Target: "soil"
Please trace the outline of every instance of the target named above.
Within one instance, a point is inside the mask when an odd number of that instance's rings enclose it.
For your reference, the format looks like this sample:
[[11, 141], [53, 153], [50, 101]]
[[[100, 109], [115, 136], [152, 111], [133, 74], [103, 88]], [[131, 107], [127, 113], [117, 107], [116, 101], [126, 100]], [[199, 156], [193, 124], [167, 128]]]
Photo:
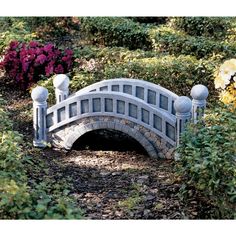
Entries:
[[[68, 152], [51, 148], [41, 149], [35, 152], [32, 146], [33, 135], [32, 122], [32, 101], [29, 95], [22, 92], [10, 86], [6, 86], [4, 80], [0, 78], [0, 93], [7, 103], [5, 107], [14, 123], [13, 129], [18, 131], [22, 134], [25, 141], [25, 151], [33, 154], [34, 161], [37, 165], [37, 159], [43, 159], [46, 165], [49, 169], [49, 175], [57, 182], [63, 180], [68, 181], [68, 186], [70, 193], [77, 199], [78, 205], [83, 210], [85, 218], [92, 219], [205, 219], [210, 218], [213, 208], [204, 199], [194, 196], [183, 202], [178, 195], [181, 185], [181, 179], [178, 178], [175, 172], [175, 162], [170, 160], [159, 160], [148, 157], [136, 144], [131, 142], [130, 148], [126, 150], [119, 149], [117, 150], [108, 148], [100, 144], [94, 149], [94, 140], [99, 140], [99, 138], [93, 137], [83, 139], [83, 145], [76, 149]], [[38, 179], [38, 180], [46, 178], [43, 173], [29, 173], [30, 178]], [[127, 147], [130, 146], [127, 139]], [[110, 140], [112, 144], [115, 140]]]

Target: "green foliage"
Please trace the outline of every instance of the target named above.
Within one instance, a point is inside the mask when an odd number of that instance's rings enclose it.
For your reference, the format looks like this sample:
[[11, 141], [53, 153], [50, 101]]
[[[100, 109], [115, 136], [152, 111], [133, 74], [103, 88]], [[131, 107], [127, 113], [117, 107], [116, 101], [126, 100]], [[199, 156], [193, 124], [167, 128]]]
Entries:
[[108, 64], [127, 61], [137, 58], [136, 59], [148, 57], [152, 57], [157, 56], [157, 53], [153, 51], [145, 51], [140, 49], [134, 50], [129, 50], [128, 48], [122, 47], [102, 47], [100, 48], [95, 46], [87, 45], [79, 49], [73, 51], [76, 58], [80, 59], [87, 59], [85, 60], [93, 59], [97, 60], [101, 64]]
[[[27, 162], [31, 163], [30, 158], [25, 156], [22, 151], [21, 144], [22, 146], [22, 137], [18, 132], [12, 131], [12, 125], [6, 112], [2, 108], [3, 100], [0, 98], [0, 219], [80, 219], [82, 213], [80, 209], [76, 206], [75, 201], [69, 194], [64, 184], [57, 186], [48, 184], [45, 180], [40, 183], [37, 183], [29, 179], [26, 172], [25, 163]], [[31, 166], [31, 170], [35, 170], [35, 166]]]
[[37, 38], [40, 38], [44, 40], [51, 40], [59, 37], [63, 37], [67, 36], [71, 34], [71, 31], [76, 32], [74, 31], [79, 31], [79, 27], [80, 25], [78, 19], [75, 17], [26, 17], [23, 17], [19, 18], [15, 18], [24, 22], [25, 22], [26, 26], [31, 32], [35, 32], [37, 36]]
[[107, 65], [104, 70], [104, 78], [109, 79], [123, 77], [133, 78], [137, 78], [149, 81], [160, 85], [178, 94], [188, 94], [194, 84], [200, 83], [204, 84], [210, 88], [213, 87], [213, 80], [211, 80], [211, 74], [213, 73], [214, 65], [208, 61], [198, 60], [194, 57], [188, 56], [181, 56], [177, 57], [173, 56], [165, 56], [157, 58], [159, 57], [137, 59], [133, 59], [128, 62], [115, 64]]
[[194, 188], [200, 194], [204, 196], [212, 202], [216, 207], [215, 217], [220, 218], [231, 218], [236, 217], [236, 136], [236, 112], [235, 108], [229, 107], [220, 107], [213, 110], [206, 118], [204, 127], [200, 122], [196, 125], [190, 125], [187, 130], [182, 136], [179, 148], [177, 149], [180, 156], [180, 160], [177, 164], [178, 173], [183, 177], [184, 182], [181, 193], [183, 197], [189, 193], [189, 189]]
[[131, 19], [136, 22], [150, 24], [154, 24], [158, 25], [159, 24], [163, 24], [167, 22], [168, 18], [169, 17], [128, 17], [126, 18]]
[[8, 45], [12, 40], [28, 42], [37, 38], [35, 33], [30, 31], [26, 26], [26, 24], [24, 21], [17, 19], [13, 17], [0, 17], [0, 29], [1, 27], [0, 36], [0, 52], [1, 54]]
[[150, 30], [150, 34], [153, 42], [153, 47], [157, 52], [168, 53], [176, 55], [180, 55], [182, 54], [187, 55], [191, 55], [195, 56], [199, 59], [200, 58], [205, 58], [209, 57], [213, 55], [220, 54], [224, 59], [233, 57], [236, 53], [236, 48], [235, 44], [230, 44], [223, 41], [209, 39], [205, 37], [201, 36], [190, 36], [183, 33], [184, 32], [174, 30], [168, 27], [162, 27]]
[[86, 35], [93, 43], [98, 43], [107, 46], [111, 46], [126, 47], [130, 49], [134, 49], [141, 48], [146, 49], [151, 47], [151, 43], [148, 36], [148, 28], [133, 21], [125, 18], [111, 17], [85, 17], [81, 19], [81, 29]]
[[118, 202], [119, 207], [123, 209], [128, 212], [134, 210], [141, 202], [142, 204], [143, 198], [141, 192], [141, 185], [139, 184], [133, 184], [132, 186], [132, 190], [130, 192], [130, 196], [125, 199]]
[[11, 41], [30, 42], [28, 41], [36, 40], [40, 42], [45, 43], [49, 41], [54, 41], [55, 43], [58, 38], [62, 40], [64, 36], [65, 37], [71, 36], [72, 34], [75, 35], [79, 32], [80, 24], [76, 17], [0, 17], [0, 53], [2, 53], [6, 46], [8, 46]]
[[170, 21], [171, 26], [177, 29], [184, 30], [187, 34], [195, 36], [203, 36], [216, 38], [220, 38], [224, 37], [227, 33], [228, 29], [231, 27], [230, 22], [233, 18], [227, 17], [173, 17]]

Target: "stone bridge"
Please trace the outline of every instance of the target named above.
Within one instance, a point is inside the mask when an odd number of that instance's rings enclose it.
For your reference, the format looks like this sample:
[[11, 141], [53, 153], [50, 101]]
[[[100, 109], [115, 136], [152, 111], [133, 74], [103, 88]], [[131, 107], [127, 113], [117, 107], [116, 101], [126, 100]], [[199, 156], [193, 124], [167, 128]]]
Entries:
[[74, 142], [87, 132], [102, 129], [106, 129], [120, 131], [128, 135], [141, 144], [150, 157], [172, 158], [174, 153], [175, 148], [179, 141], [180, 134], [184, 129], [186, 122], [192, 119], [195, 123], [203, 115], [208, 91], [206, 87], [202, 85], [195, 85], [191, 91], [192, 101], [187, 97], [183, 96], [180, 97], [172, 92], [158, 85], [146, 81], [126, 78], [106, 80], [88, 86], [69, 96], [69, 78], [65, 75], [57, 75], [54, 80], [55, 91], [57, 103], [53, 106], [47, 109], [47, 97], [48, 93], [46, 89], [39, 86], [32, 91], [32, 97], [34, 101], [34, 130], [35, 132], [34, 145], [38, 147], [44, 147], [48, 141], [54, 146], [68, 150], [72, 148]]

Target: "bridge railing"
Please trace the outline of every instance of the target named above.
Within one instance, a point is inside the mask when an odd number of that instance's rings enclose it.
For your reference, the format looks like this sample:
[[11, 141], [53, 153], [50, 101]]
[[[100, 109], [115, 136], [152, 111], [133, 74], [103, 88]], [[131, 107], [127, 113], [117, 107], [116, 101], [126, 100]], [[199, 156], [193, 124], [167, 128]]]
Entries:
[[126, 119], [141, 125], [162, 137], [174, 146], [176, 143], [176, 118], [173, 116], [168, 116], [165, 112], [158, 110], [142, 101], [128, 94], [122, 94], [118, 92], [112, 92], [114, 93], [106, 92], [101, 93], [99, 92], [92, 92], [92, 93], [77, 95], [69, 98], [51, 107], [47, 110], [46, 121], [46, 127], [49, 132], [74, 121], [85, 117], [98, 116], [112, 116]]
[[176, 115], [175, 114], [174, 102], [179, 96], [172, 92], [160, 86], [143, 80], [123, 78], [115, 79], [105, 80], [101, 81], [86, 87], [80, 90], [73, 95], [72, 96], [78, 95], [83, 93], [94, 92], [118, 92], [128, 94], [133, 96], [144, 101], [148, 104], [164, 111], [172, 115]]

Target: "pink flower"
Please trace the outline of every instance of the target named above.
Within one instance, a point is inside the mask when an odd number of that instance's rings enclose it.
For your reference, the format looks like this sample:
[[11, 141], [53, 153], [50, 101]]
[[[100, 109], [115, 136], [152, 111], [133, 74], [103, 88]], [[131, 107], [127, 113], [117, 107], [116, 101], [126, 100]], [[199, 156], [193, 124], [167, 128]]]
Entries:
[[69, 49], [66, 49], [65, 52], [68, 56], [73, 56], [73, 51]]
[[48, 52], [52, 51], [53, 47], [54, 49], [54, 45], [50, 43], [44, 46], [45, 53], [46, 52]]
[[19, 44], [19, 42], [17, 41], [11, 41], [10, 45], [9, 45], [11, 49], [16, 49]]
[[23, 72], [27, 72], [29, 66], [29, 62], [23, 62], [22, 65]]
[[29, 44], [30, 47], [35, 47], [39, 46], [39, 43], [35, 41], [31, 41]]
[[46, 66], [45, 69], [46, 76], [48, 76], [52, 74], [54, 69], [53, 64], [52, 66], [49, 62], [49, 65]]
[[35, 59], [36, 64], [43, 64], [47, 59], [47, 58], [44, 54], [40, 54], [42, 55], [37, 56], [36, 61]]
[[54, 72], [58, 74], [63, 73], [64, 73], [64, 69], [62, 65], [60, 64], [55, 68]]

